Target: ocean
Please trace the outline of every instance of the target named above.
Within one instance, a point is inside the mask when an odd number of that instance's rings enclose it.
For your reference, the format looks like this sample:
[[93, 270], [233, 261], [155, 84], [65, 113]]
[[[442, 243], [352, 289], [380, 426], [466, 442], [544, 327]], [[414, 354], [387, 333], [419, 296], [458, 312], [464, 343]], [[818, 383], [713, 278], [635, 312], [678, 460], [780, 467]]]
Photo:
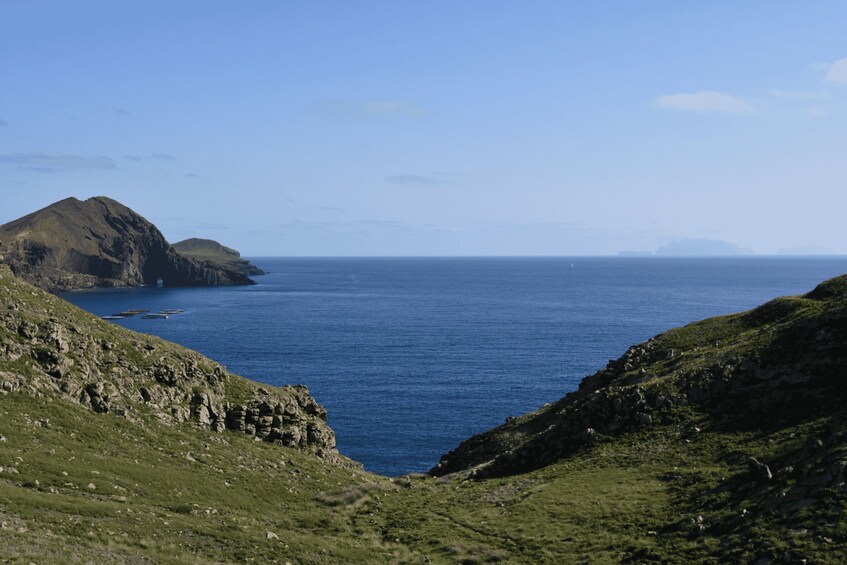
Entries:
[[253, 258], [253, 262], [268, 272], [252, 287], [113, 289], [64, 293], [63, 298], [97, 315], [107, 315], [131, 308], [186, 310], [166, 320], [146, 320], [136, 317], [114, 322], [128, 328], [156, 335], [204, 353], [236, 373], [267, 384], [305, 384], [328, 411], [341, 453], [363, 463], [367, 470], [388, 475], [426, 471], [459, 442], [504, 421], [506, 417], [530, 411], [575, 389], [582, 377], [597, 371], [632, 345], [665, 330], [703, 318], [748, 309], [777, 296], [807, 292], [824, 279], [847, 272], [847, 258], [558, 258]]

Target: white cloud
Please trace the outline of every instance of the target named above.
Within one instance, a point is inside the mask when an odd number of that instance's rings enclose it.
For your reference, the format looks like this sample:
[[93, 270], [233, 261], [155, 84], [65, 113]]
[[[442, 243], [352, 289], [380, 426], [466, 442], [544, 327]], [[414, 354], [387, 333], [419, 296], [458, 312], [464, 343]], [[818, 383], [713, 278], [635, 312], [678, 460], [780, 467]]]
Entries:
[[825, 110], [819, 107], [813, 107], [806, 110], [806, 114], [813, 117], [825, 117], [827, 114]]
[[831, 97], [831, 93], [827, 91], [789, 91], [777, 89], [772, 89], [771, 94], [776, 98], [788, 101], [800, 101], [821, 100], [826, 99]]
[[826, 81], [832, 83], [847, 84], [847, 58], [842, 58], [837, 60], [828, 67], [828, 71], [826, 77]]
[[749, 111], [751, 107], [744, 99], [719, 91], [700, 91], [691, 93], [684, 93], [659, 96], [656, 100], [656, 106], [681, 111], [686, 111], [708, 113], [714, 113], [737, 114]]
[[83, 169], [115, 169], [115, 162], [109, 157], [90, 157], [74, 155], [60, 154], [25, 153], [10, 154], [0, 155], [0, 164], [16, 165], [20, 168], [41, 172], [53, 172], [62, 170]]

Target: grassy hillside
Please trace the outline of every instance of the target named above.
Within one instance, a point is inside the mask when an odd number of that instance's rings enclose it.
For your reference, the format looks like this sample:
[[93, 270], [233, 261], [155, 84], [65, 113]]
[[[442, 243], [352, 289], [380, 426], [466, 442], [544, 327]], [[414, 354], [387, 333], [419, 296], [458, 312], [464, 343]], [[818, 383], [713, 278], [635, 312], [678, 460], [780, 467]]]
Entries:
[[[110, 378], [132, 381], [132, 387], [114, 386], [107, 411], [50, 383], [70, 378], [86, 359], [78, 357], [65, 377], [45, 373], [42, 348], [62, 350], [34, 332], [22, 337], [20, 327], [33, 312], [49, 312], [62, 332], [94, 333], [128, 357], [147, 341], [160, 348], [160, 357], [195, 355], [176, 346], [110, 326], [9, 276], [0, 277], [3, 316], [0, 367], [0, 555], [6, 562], [91, 562], [186, 563], [212, 562], [301, 563], [647, 563], [842, 563], [847, 561], [844, 371], [847, 346], [847, 280], [835, 278], [804, 297], [777, 300], [748, 313], [703, 321], [656, 337], [587, 379], [577, 393], [470, 440], [446, 456], [433, 476], [386, 478], [366, 473], [328, 451], [319, 457], [314, 446], [289, 447], [245, 431], [246, 423], [223, 430], [201, 420], [186, 394], [173, 395], [176, 406], [189, 410], [186, 418], [162, 417], [159, 408], [145, 413], [142, 400], [118, 401], [141, 382], [156, 386], [142, 359], [131, 361], [137, 369]], [[241, 404], [263, 387], [228, 375], [230, 386], [215, 394]], [[202, 378], [177, 372], [173, 387]]]

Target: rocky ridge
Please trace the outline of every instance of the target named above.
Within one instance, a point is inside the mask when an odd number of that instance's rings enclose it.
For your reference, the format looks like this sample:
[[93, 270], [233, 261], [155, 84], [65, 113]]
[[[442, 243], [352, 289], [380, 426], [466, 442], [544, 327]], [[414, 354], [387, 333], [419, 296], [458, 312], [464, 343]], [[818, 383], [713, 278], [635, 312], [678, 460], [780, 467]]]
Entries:
[[16, 275], [35, 285], [53, 292], [96, 287], [155, 285], [160, 279], [165, 286], [206, 286], [255, 284], [241, 269], [204, 261], [196, 261], [177, 252], [154, 225], [126, 206], [106, 197], [94, 197], [84, 201], [68, 198], [0, 227], [0, 253]]
[[243, 433], [261, 440], [311, 451], [327, 459], [346, 463], [336, 452], [334, 434], [326, 422], [326, 411], [311, 397], [306, 386], [272, 387], [256, 383], [230, 373], [221, 365], [197, 353], [152, 336], [132, 332], [103, 321], [15, 277], [7, 266], [0, 264], [0, 395], [20, 391], [35, 395], [58, 395], [85, 405], [95, 412], [113, 414], [142, 424], [149, 417], [168, 424], [192, 422], [197, 426], [219, 432], [227, 430]]

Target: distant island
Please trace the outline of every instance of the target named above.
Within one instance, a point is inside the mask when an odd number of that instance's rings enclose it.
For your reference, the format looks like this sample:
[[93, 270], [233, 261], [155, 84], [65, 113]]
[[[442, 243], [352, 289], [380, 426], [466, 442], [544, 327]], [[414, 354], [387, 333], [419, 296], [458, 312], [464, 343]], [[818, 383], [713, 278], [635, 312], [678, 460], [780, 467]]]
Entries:
[[673, 241], [661, 246], [654, 251], [620, 251], [617, 256], [628, 257], [649, 257], [653, 256], [666, 257], [688, 257], [697, 256], [701, 257], [714, 256], [741, 256], [754, 254], [752, 250], [740, 247], [733, 243], [724, 241], [701, 238], [688, 238]]
[[191, 238], [175, 243], [172, 247], [183, 256], [202, 262], [207, 262], [221, 269], [239, 271], [248, 276], [265, 275], [264, 271], [241, 257], [240, 252], [225, 246], [214, 240], [197, 238]]
[[209, 240], [186, 240], [181, 251], [170, 245], [158, 228], [133, 210], [114, 200], [101, 196], [81, 201], [75, 198], [67, 198], [21, 218], [0, 226], [0, 254], [16, 275], [37, 286], [54, 292], [99, 287], [114, 287], [147, 285], [182, 286], [255, 285], [248, 275], [260, 273], [259, 269], [240, 258], [238, 252]]

